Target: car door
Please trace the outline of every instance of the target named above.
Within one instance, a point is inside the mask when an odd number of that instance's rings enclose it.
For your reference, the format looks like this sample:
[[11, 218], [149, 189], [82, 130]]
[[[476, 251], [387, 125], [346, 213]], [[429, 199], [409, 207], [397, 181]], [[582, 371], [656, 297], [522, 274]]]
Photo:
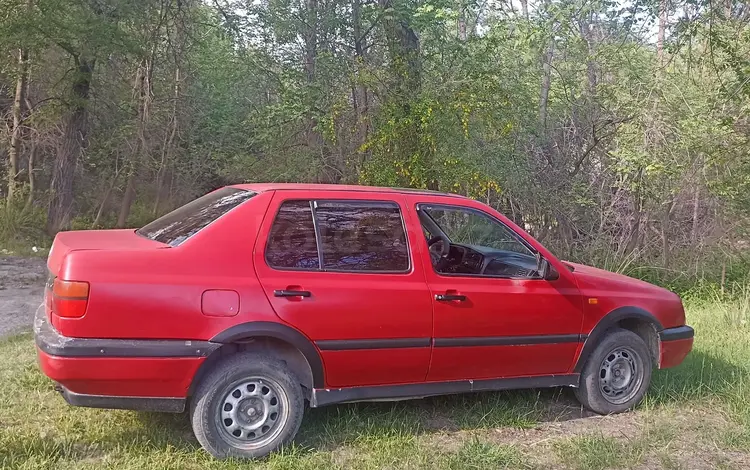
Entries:
[[432, 332], [432, 301], [425, 280], [419, 252], [419, 234], [405, 218], [404, 196], [396, 193], [386, 195], [366, 192], [320, 191], [280, 191], [276, 192], [265, 217], [254, 255], [256, 270], [265, 292], [278, 316], [310, 338], [319, 350], [324, 363], [327, 386], [338, 387], [421, 382], [425, 380], [430, 358], [430, 339]]
[[[410, 207], [420, 220], [437, 222], [455, 244], [478, 250], [457, 251], [461, 257], [459, 268], [451, 267], [452, 255], [448, 255], [448, 264], [441, 264], [442, 248], [430, 256], [427, 239], [435, 236], [423, 222], [422, 256], [427, 282], [433, 296], [434, 314], [434, 348], [427, 381], [515, 377], [566, 373], [571, 367], [581, 344], [582, 300], [571, 273], [547, 251], [500, 214], [474, 201], [451, 197], [408, 195]], [[537, 275], [537, 252], [549, 261], [558, 277], [553, 280], [540, 279]], [[483, 253], [482, 267], [476, 268], [477, 252]]]

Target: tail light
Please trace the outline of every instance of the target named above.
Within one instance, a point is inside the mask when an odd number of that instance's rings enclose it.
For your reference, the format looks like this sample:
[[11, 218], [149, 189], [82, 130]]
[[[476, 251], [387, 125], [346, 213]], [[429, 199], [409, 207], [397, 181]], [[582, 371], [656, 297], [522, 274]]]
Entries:
[[51, 291], [52, 289], [52, 296], [53, 312], [60, 317], [75, 318], [81, 317], [85, 314], [89, 293], [89, 286], [88, 282], [78, 281], [68, 281], [55, 278], [52, 282]]

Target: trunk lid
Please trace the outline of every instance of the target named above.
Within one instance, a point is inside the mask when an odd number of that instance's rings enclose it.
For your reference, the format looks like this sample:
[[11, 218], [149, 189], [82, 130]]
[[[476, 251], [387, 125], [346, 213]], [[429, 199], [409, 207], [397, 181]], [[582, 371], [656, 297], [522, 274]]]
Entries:
[[48, 258], [47, 265], [53, 277], [58, 275], [65, 256], [69, 253], [77, 250], [116, 250], [120, 251], [170, 248], [169, 245], [138, 235], [134, 229], [119, 229], [115, 230], [94, 230], [61, 232], [56, 235]]

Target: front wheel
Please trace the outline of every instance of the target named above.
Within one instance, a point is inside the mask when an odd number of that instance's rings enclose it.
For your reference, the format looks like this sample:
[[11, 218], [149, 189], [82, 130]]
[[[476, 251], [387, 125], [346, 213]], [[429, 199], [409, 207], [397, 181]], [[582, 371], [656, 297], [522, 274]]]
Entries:
[[599, 414], [611, 414], [623, 412], [636, 406], [642, 401], [649, 386], [653, 367], [648, 347], [640, 336], [628, 330], [616, 329], [607, 334], [589, 357], [581, 373], [579, 388], [574, 393], [583, 406]]
[[247, 352], [233, 355], [220, 362], [199, 384], [191, 404], [191, 419], [194, 433], [202, 447], [216, 458], [257, 458], [265, 456], [291, 441], [298, 431], [304, 411], [304, 401], [300, 384], [283, 361], [261, 354]]

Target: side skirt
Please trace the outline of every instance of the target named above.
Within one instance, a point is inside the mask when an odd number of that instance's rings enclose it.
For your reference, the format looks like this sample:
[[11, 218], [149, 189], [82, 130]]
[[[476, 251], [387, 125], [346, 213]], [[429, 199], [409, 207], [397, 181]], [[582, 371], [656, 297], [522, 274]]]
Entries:
[[431, 396], [486, 391], [495, 391], [517, 389], [558, 387], [578, 387], [580, 374], [557, 375], [477, 380], [468, 380], [444, 382], [431, 382], [410, 384], [379, 386], [372, 386], [326, 389], [313, 389], [310, 404], [311, 408], [340, 403], [364, 401], [391, 401], [421, 398]]

